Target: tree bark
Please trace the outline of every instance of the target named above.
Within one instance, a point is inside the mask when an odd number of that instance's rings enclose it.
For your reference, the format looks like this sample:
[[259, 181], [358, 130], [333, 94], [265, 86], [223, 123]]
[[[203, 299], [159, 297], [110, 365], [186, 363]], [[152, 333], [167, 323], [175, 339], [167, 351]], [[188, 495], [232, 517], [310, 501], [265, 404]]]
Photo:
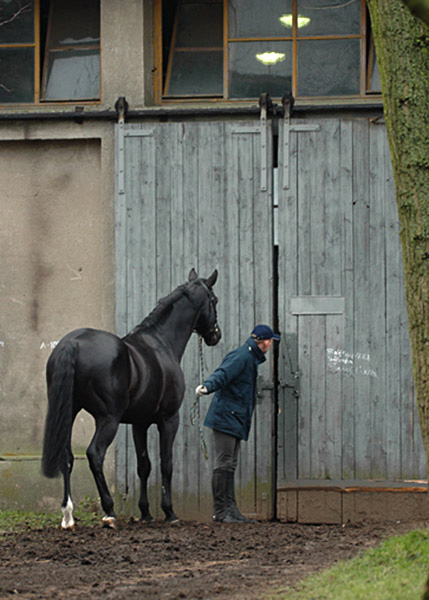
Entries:
[[399, 0], [367, 0], [370, 14], [382, 87], [385, 120], [392, 161], [400, 223], [412, 358], [419, 417], [427, 463], [429, 467], [429, 316], [428, 287], [429, 253], [429, 154], [428, 150], [429, 122], [429, 27], [412, 15], [409, 9]]

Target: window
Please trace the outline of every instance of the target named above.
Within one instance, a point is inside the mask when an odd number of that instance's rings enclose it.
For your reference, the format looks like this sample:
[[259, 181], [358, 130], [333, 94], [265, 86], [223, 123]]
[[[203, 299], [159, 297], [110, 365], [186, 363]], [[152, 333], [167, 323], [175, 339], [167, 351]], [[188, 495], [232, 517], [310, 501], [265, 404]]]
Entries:
[[0, 104], [23, 103], [37, 103], [45, 101], [92, 101], [100, 98], [100, 11], [99, 0], [0, 0]]
[[163, 50], [156, 57], [156, 101], [166, 100], [212, 98], [237, 100], [258, 98], [262, 92], [268, 92], [273, 97], [281, 97], [290, 91], [297, 98], [334, 97], [361, 97], [369, 93], [379, 93], [374, 45], [367, 41], [367, 25], [369, 21], [364, 0], [244, 0], [155, 0], [155, 28], [163, 42], [155, 45]]

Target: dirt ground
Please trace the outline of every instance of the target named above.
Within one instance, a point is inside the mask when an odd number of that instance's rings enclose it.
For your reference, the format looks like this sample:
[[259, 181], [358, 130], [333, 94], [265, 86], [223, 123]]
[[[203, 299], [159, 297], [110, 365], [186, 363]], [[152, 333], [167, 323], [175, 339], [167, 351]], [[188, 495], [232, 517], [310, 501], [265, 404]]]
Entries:
[[360, 551], [373, 546], [388, 536], [429, 525], [425, 523], [365, 524], [341, 526], [315, 526], [274, 522], [260, 522], [253, 524], [204, 524], [191, 522], [169, 525], [159, 522], [148, 525], [141, 525], [123, 520], [116, 531], [100, 528], [78, 528], [72, 533], [53, 528], [6, 535], [0, 539], [0, 598], [128, 599], [226, 599], [245, 600], [261, 598], [269, 591], [280, 587], [284, 590], [312, 572], [329, 567], [339, 560], [353, 557]]

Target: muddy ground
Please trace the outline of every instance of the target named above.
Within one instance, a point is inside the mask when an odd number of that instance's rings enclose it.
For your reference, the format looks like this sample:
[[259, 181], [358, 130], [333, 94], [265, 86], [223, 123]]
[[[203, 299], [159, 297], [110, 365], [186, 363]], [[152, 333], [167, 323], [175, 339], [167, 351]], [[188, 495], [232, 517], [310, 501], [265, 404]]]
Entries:
[[312, 572], [329, 567], [339, 560], [353, 557], [360, 551], [373, 546], [388, 536], [429, 525], [425, 523], [367, 524], [340, 526], [315, 526], [274, 522], [261, 522], [253, 524], [204, 524], [193, 522], [183, 522], [177, 525], [158, 523], [143, 526], [123, 520], [116, 532], [99, 527], [91, 528], [77, 527], [74, 532], [63, 532], [55, 528], [4, 535], [0, 540], [0, 598], [135, 599], [227, 599], [245, 600], [261, 598], [270, 590], [281, 587], [283, 591]]

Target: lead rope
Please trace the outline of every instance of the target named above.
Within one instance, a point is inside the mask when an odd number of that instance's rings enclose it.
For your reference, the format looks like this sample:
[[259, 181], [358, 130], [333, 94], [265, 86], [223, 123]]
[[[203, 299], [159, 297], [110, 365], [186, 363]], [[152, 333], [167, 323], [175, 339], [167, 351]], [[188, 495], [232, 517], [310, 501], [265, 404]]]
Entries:
[[[201, 423], [200, 404], [200, 399], [197, 395], [191, 407], [190, 416], [191, 425], [197, 424], [199, 433], [201, 447], [203, 452], [204, 458], [208, 461], [208, 455], [207, 448], [204, 437], [203, 430]], [[200, 380], [203, 384], [205, 379], [204, 371], [204, 367], [202, 347], [202, 337], [200, 334], [198, 337], [199, 363], [200, 361]]]

